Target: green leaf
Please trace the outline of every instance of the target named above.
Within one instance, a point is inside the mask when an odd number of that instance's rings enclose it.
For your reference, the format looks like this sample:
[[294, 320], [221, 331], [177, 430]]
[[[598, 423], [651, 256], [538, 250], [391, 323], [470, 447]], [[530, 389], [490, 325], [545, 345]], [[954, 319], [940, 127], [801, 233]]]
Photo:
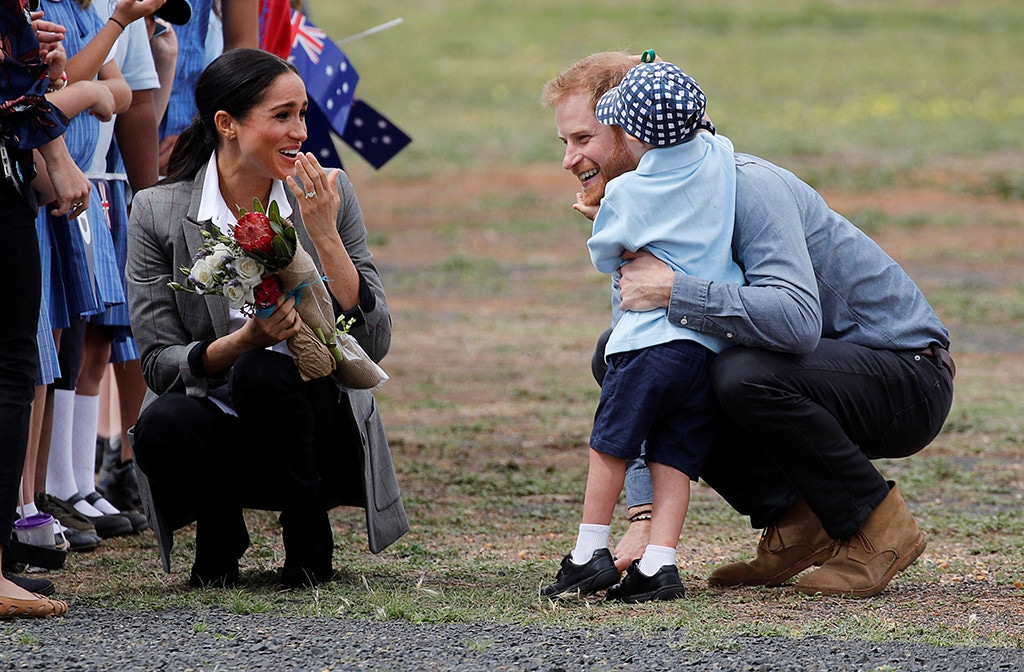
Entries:
[[276, 222], [280, 223], [281, 219], [279, 206], [276, 200], [272, 200], [269, 205], [268, 216], [272, 223]]
[[290, 259], [293, 254], [293, 252], [288, 246], [284, 239], [279, 236], [275, 236], [272, 241], [272, 246], [276, 257], [282, 261]]
[[265, 210], [258, 198], [253, 198], [253, 211], [261, 214], [265, 214]]

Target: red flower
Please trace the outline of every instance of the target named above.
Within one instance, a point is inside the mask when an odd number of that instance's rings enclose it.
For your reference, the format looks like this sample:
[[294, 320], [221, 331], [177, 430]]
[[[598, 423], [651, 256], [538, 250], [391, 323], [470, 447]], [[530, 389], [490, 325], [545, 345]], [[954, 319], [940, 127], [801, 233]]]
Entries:
[[277, 275], [268, 275], [263, 278], [261, 283], [254, 288], [254, 304], [256, 308], [268, 308], [274, 306], [282, 293], [282, 287], [280, 279]]
[[248, 252], [258, 251], [268, 255], [273, 255], [273, 247], [272, 242], [275, 235], [268, 218], [265, 214], [257, 212], [248, 212], [239, 218], [234, 229], [235, 240]]

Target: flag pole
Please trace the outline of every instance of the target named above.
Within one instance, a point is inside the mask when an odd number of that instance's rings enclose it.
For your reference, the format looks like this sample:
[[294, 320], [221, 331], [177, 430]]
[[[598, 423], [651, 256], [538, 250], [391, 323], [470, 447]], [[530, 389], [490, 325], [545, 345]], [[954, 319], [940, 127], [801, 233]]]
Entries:
[[343, 39], [334, 43], [339, 46], [393, 27], [402, 23], [403, 19], [400, 17], [362, 32]]

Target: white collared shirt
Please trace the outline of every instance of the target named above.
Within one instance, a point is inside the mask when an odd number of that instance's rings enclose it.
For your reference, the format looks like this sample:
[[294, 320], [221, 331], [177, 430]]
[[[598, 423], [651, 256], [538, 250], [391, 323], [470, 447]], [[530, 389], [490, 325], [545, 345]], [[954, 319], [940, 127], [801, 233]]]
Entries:
[[[220, 189], [217, 165], [217, 153], [214, 151], [207, 165], [197, 219], [200, 223], [209, 220], [226, 236], [233, 237], [233, 232], [237, 217], [225, 201]], [[286, 195], [285, 185], [282, 180], [274, 179], [269, 199], [277, 202], [282, 217], [289, 217], [293, 212]], [[225, 412], [236, 416], [225, 386], [210, 391], [210, 398]], [[229, 333], [240, 329], [248, 318], [241, 311], [229, 307]], [[267, 349], [291, 355], [286, 343], [282, 341]], [[249, 211], [251, 204], [237, 204]]]

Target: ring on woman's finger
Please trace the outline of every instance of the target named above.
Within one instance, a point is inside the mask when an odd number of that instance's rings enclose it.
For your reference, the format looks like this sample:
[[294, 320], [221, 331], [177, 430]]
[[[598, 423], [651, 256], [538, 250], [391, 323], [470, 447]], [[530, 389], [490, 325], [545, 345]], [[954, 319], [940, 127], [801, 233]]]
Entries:
[[308, 191], [304, 194], [306, 199], [310, 199], [317, 195], [315, 191]]
[[80, 201], [78, 202], [76, 202], [72, 203], [72, 208], [75, 209], [82, 207], [83, 203]]

